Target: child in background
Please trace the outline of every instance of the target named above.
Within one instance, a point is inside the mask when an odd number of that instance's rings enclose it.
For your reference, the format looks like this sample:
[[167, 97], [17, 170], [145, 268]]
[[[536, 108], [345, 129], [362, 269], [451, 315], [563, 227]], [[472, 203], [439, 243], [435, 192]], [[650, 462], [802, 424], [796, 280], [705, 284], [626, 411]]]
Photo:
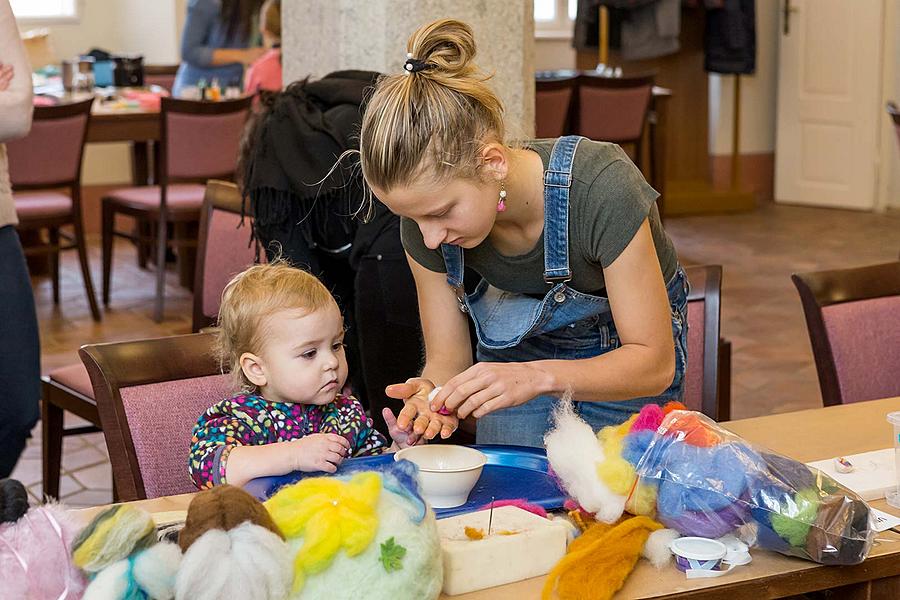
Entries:
[[251, 65], [246, 72], [244, 89], [246, 94], [254, 94], [261, 90], [272, 91], [280, 91], [282, 87], [281, 36], [281, 0], [267, 0], [260, 9], [260, 31], [262, 35], [264, 46], [269, 49], [265, 54]]
[[242, 392], [209, 408], [194, 427], [189, 459], [189, 474], [199, 489], [225, 483], [239, 486], [256, 477], [286, 474], [295, 470], [335, 472], [345, 457], [377, 454], [416, 444], [418, 437], [397, 428], [395, 416], [387, 409], [383, 410], [394, 444], [388, 448], [387, 441], [373, 426], [359, 401], [343, 391], [347, 375], [343, 320], [336, 301], [316, 276], [278, 262], [252, 267], [233, 278], [224, 290], [219, 317], [219, 347], [223, 364], [227, 363]]

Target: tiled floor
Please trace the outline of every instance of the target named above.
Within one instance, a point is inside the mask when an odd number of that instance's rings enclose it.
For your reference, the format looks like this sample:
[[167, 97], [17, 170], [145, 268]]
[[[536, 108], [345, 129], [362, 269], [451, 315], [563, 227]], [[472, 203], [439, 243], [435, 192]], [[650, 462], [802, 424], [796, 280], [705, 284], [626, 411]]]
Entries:
[[[721, 264], [724, 268], [722, 333], [733, 342], [733, 417], [739, 418], [818, 406], [821, 400], [803, 315], [789, 275], [794, 272], [846, 267], [896, 260], [900, 251], [900, 214], [882, 215], [766, 204], [753, 213], [727, 216], [707, 216], [670, 219], [665, 223], [684, 264]], [[190, 332], [191, 294], [176, 285], [176, 275], [171, 272], [168, 280], [166, 320], [158, 325], [151, 320], [155, 274], [136, 268], [134, 254], [126, 242], [117, 246], [113, 282], [112, 305], [101, 324], [95, 324], [90, 317], [73, 253], [64, 259], [61, 307], [53, 307], [49, 280], [35, 281], [35, 292], [41, 329], [43, 371], [77, 361], [77, 347], [85, 343], [170, 335]], [[102, 433], [65, 439], [61, 493], [64, 502], [79, 506], [105, 503], [111, 501], [111, 480]], [[37, 501], [41, 487], [39, 426], [13, 476], [22, 480]], [[96, 242], [91, 246], [91, 260], [99, 296], [100, 256]]]

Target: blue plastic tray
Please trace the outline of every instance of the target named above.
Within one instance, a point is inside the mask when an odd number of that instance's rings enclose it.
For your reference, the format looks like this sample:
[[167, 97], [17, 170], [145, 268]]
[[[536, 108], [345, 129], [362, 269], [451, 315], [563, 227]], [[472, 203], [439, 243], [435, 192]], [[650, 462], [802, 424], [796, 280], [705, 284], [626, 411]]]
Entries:
[[[477, 483], [470, 494], [469, 500], [465, 505], [446, 509], [435, 509], [436, 517], [443, 518], [475, 511], [491, 502], [492, 496], [496, 501], [510, 499], [522, 499], [550, 510], [561, 508], [566, 497], [549, 474], [549, 464], [544, 449], [515, 446], [491, 445], [473, 445], [487, 456], [487, 462]], [[244, 488], [262, 502], [283, 486], [320, 473], [295, 472], [284, 476], [257, 478], [247, 483]], [[349, 459], [343, 463], [338, 471], [338, 475], [377, 467], [393, 461], [392, 453], [375, 456]]]

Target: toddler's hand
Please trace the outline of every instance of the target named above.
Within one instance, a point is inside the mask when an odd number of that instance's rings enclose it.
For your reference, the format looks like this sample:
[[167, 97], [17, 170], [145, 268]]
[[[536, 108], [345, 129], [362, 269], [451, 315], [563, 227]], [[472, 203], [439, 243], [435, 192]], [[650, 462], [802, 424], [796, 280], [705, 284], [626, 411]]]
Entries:
[[417, 445], [423, 441], [421, 436], [407, 429], [405, 430], [400, 428], [397, 423], [397, 419], [389, 408], [384, 408], [382, 414], [388, 428], [390, 436], [400, 450], [401, 449]]
[[349, 454], [351, 450], [350, 443], [342, 436], [331, 433], [309, 434], [298, 440], [289, 443], [295, 455], [295, 469], [302, 471], [322, 471], [330, 473], [336, 472], [337, 468]]
[[390, 397], [404, 400], [405, 404], [397, 418], [398, 428], [409, 431], [411, 425], [413, 433], [420, 435], [429, 440], [435, 438], [438, 434], [446, 440], [458, 427], [458, 418], [454, 415], [443, 415], [430, 410], [429, 395], [435, 387], [431, 381], [421, 378], [412, 378], [404, 384], [396, 384], [387, 387], [386, 394]]

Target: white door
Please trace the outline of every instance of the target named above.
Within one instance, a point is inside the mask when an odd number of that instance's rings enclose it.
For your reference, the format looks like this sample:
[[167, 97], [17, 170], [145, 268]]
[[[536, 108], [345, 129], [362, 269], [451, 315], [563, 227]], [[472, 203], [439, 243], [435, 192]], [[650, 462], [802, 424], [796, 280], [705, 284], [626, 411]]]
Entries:
[[785, 203], [870, 210], [875, 206], [877, 173], [879, 119], [881, 115], [881, 64], [883, 0], [779, 0], [781, 4], [779, 74], [777, 113], [775, 199]]

